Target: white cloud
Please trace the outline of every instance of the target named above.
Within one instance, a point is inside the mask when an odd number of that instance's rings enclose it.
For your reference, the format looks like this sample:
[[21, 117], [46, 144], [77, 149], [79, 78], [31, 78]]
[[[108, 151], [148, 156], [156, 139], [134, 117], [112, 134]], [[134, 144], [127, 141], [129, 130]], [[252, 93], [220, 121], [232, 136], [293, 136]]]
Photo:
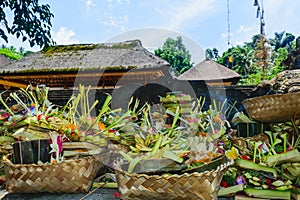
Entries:
[[241, 25], [238, 30], [238, 32], [237, 30], [238, 34], [247, 34], [251, 33], [252, 34], [254, 32], [255, 28], [254, 26], [246, 27], [243, 25]]
[[[250, 26], [240, 25], [240, 27], [235, 30], [234, 29], [231, 33], [230, 31], [230, 45], [235, 46], [240, 45], [244, 45], [245, 42], [250, 42], [251, 38], [256, 34], [258, 34], [256, 26]], [[227, 42], [228, 42], [228, 33], [226, 32], [227, 33], [223, 32], [225, 33], [221, 33], [221, 38]]]
[[62, 45], [73, 44], [79, 43], [79, 41], [73, 38], [76, 35], [75, 32], [65, 27], [61, 27], [58, 32], [54, 34], [53, 39], [58, 45]]
[[[228, 36], [228, 33], [221, 33], [221, 38], [226, 38], [227, 40]], [[232, 36], [232, 34], [229, 35]]]
[[88, 11], [91, 7], [95, 7], [97, 5], [91, 0], [85, 0], [85, 4]]
[[[123, 1], [123, 0], [116, 0], [117, 3], [122, 3]], [[126, 2], [128, 5], [130, 2], [130, 0], [124, 0], [125, 3]], [[114, 0], [108, 0], [108, 3], [113, 3]]]
[[232, 39], [232, 43], [235, 45], [242, 45], [246, 42], [250, 42], [251, 38], [255, 35], [259, 33], [258, 30], [257, 26], [250, 26], [240, 25], [240, 26], [233, 34]]
[[[166, 13], [170, 16], [168, 16], [171, 21], [170, 22], [169, 28], [172, 29], [178, 29], [191, 20], [193, 20], [202, 16], [204, 16], [215, 8], [213, 8], [213, 2], [214, 4], [215, 0], [211, 0], [199, 1], [189, 0], [191, 1], [184, 1], [184, 4], [177, 5], [172, 7], [172, 6], [169, 7], [170, 11]], [[159, 8], [155, 10], [159, 11]]]
[[130, 0], [107, 0], [108, 2], [108, 7], [110, 7], [110, 8], [116, 5], [121, 5], [123, 2], [127, 4], [130, 4]]
[[105, 20], [101, 20], [101, 23], [106, 26], [111, 27], [116, 27], [120, 29], [122, 31], [126, 30], [125, 29], [125, 24], [127, 24], [129, 20], [128, 19], [127, 13], [122, 16], [120, 16], [116, 17], [109, 13], [105, 13], [104, 16], [105, 14]]

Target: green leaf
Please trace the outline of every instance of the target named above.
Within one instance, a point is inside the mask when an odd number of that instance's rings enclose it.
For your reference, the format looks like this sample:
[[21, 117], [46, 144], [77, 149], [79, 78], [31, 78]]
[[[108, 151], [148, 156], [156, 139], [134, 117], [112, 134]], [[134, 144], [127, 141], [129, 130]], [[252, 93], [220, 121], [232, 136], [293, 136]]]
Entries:
[[218, 193], [218, 196], [228, 196], [232, 194], [234, 194], [243, 190], [244, 189], [244, 185], [242, 184], [238, 184], [240, 185], [237, 185], [225, 188], [221, 188]]
[[277, 173], [276, 169], [264, 166], [254, 163], [253, 162], [241, 159], [237, 159], [236, 161], [235, 159], [235, 165], [244, 169], [252, 169], [258, 171], [262, 171], [267, 172], [272, 174], [274, 178], [277, 178]]
[[291, 192], [289, 191], [270, 190], [266, 190], [250, 188], [245, 188], [244, 191], [248, 196], [260, 198], [273, 199], [279, 199], [284, 200], [282, 199], [287, 199], [289, 200], [291, 195]]
[[267, 166], [272, 167], [279, 164], [283, 163], [296, 162], [300, 162], [300, 152], [296, 149], [294, 149], [294, 150], [286, 152], [287, 153], [273, 155], [269, 156], [266, 160], [266, 162]]
[[185, 160], [184, 159], [180, 157], [176, 154], [173, 152], [169, 150], [165, 150], [163, 156], [163, 157], [168, 158], [175, 161], [179, 163], [181, 163]]
[[129, 155], [122, 151], [118, 152], [129, 162], [130, 162], [134, 159], [129, 156]]
[[162, 137], [160, 134], [159, 137], [154, 146], [152, 151], [150, 155], [152, 157], [156, 154], [159, 149], [162, 142]]
[[131, 173], [132, 173], [135, 167], [142, 159], [141, 157], [136, 157], [132, 160], [131, 160], [128, 168], [128, 172]]

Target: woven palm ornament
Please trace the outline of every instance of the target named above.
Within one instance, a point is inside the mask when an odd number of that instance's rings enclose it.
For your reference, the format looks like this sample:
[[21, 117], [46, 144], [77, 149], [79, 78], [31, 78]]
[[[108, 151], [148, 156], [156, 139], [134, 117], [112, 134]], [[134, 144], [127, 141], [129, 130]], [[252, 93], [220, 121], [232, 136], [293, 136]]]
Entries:
[[254, 120], [258, 122], [269, 123], [274, 123], [287, 121], [292, 119], [296, 119], [300, 117], [300, 92], [293, 93], [279, 94], [267, 95], [246, 99], [242, 102], [249, 116]]
[[42, 192], [59, 193], [64, 193], [87, 192], [91, 187], [93, 181], [97, 174], [99, 170], [104, 167], [96, 156], [88, 156], [78, 159], [66, 160], [60, 163], [52, 164], [48, 163], [44, 164], [14, 164], [9, 160], [5, 160], [4, 163], [6, 175], [6, 188], [7, 192], [14, 193], [38, 193]]
[[194, 200], [210, 200], [217, 199], [217, 194], [219, 190], [221, 180], [228, 166], [232, 164], [232, 161], [228, 161], [227, 163], [222, 164], [213, 170], [200, 173], [198, 172], [171, 175], [169, 174], [158, 176], [160, 175], [151, 175], [131, 173], [118, 169], [115, 170], [119, 191], [121, 195], [121, 199], [135, 200], [139, 199], [148, 200]]

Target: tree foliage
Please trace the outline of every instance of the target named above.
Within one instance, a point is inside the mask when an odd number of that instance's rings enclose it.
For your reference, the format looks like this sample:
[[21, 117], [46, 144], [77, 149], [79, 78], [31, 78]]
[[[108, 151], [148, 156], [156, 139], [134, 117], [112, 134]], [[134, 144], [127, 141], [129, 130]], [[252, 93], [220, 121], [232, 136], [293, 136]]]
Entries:
[[295, 36], [294, 35], [290, 33], [285, 33], [287, 32], [283, 31], [279, 33], [277, 32], [275, 32], [275, 37], [272, 39], [270, 39], [270, 43], [271, 45], [274, 49], [274, 51], [276, 51], [280, 48], [285, 48], [290, 52], [293, 48], [293, 41], [295, 40]]
[[[257, 84], [264, 80], [272, 79], [278, 73], [284, 70], [282, 63], [287, 57], [289, 52], [295, 49], [295, 37], [290, 33], [280, 32], [282, 33], [275, 33], [275, 38], [265, 38], [260, 35], [254, 35], [251, 42], [247, 42], [243, 45], [239, 45], [230, 48], [223, 53], [217, 60], [217, 62], [239, 73], [243, 77], [238, 84]], [[206, 50], [208, 53], [213, 51]]]
[[175, 71], [175, 73], [182, 73], [186, 71], [190, 68], [192, 67], [193, 63], [191, 63], [191, 55], [183, 43], [182, 37], [178, 36], [177, 39], [167, 38], [162, 47], [155, 50], [155, 55], [159, 56], [160, 58], [164, 59], [169, 62], [171, 66], [171, 70]]
[[[31, 47], [37, 45], [42, 48], [50, 45], [54, 43], [51, 37], [50, 31], [52, 26], [51, 20], [54, 16], [50, 11], [50, 6], [47, 4], [39, 4], [39, 0], [22, 0], [18, 1], [14, 0], [0, 0], [0, 23], [1, 21], [0, 30], [0, 37], [8, 43], [8, 39], [7, 35], [10, 34], [22, 39], [23, 42], [28, 41]], [[10, 23], [9, 14], [13, 16]]]
[[217, 48], [209, 49], [210, 48], [206, 49], [205, 55], [206, 53], [206, 58], [211, 60], [216, 61], [218, 58], [219, 60], [220, 55], [219, 57], [219, 52]]

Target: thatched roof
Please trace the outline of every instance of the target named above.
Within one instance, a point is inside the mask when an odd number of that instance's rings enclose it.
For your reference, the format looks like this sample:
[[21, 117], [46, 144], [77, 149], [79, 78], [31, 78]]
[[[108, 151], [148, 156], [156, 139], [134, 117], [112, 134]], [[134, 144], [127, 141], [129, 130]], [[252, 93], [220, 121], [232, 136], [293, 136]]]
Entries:
[[217, 82], [235, 79], [239, 80], [241, 77], [239, 74], [232, 70], [209, 59], [207, 59], [194, 66], [176, 78], [179, 80], [196, 81], [207, 81], [211, 82], [215, 81]]
[[86, 44], [65, 45], [53, 46], [25, 57], [17, 61], [0, 66], [0, 85], [6, 85], [7, 87], [24, 86], [30, 84], [35, 85], [44, 84], [50, 87], [71, 87], [78, 83], [82, 82], [99, 87], [114, 87], [119, 80], [145, 82], [154, 80], [169, 73], [169, 63], [143, 48], [140, 40], [134, 40], [118, 43]]
[[85, 44], [63, 45], [54, 46], [44, 50], [25, 57], [15, 62], [0, 67], [0, 74], [6, 73], [25, 72], [38, 72], [63, 71], [69, 71], [73, 69], [82, 69], [86, 70], [90, 69], [113, 70], [131, 69], [133, 68], [137, 69], [157, 67], [168, 64], [166, 61], [156, 56], [144, 48], [139, 40], [134, 40], [118, 43]]
[[11, 62], [11, 60], [4, 55], [2, 54], [0, 54], [0, 66], [5, 65]]

